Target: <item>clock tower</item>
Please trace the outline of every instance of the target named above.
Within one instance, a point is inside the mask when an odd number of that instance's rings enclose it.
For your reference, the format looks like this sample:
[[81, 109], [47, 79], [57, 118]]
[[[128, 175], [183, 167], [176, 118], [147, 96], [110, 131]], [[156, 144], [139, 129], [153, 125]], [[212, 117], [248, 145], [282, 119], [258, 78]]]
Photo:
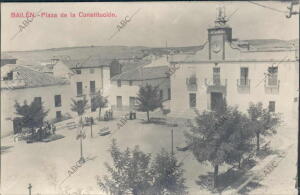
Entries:
[[225, 42], [231, 42], [232, 38], [232, 28], [229, 27], [226, 23], [228, 20], [225, 15], [225, 9], [223, 6], [222, 8], [218, 8], [218, 15], [215, 21], [215, 27], [211, 28], [208, 29], [209, 52], [209, 59], [212, 60], [225, 60]]

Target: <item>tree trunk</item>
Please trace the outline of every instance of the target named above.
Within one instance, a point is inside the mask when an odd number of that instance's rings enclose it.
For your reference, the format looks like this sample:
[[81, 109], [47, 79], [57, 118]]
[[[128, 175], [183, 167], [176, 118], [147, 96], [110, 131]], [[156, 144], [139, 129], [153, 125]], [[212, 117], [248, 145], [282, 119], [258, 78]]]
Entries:
[[99, 122], [101, 119], [101, 107], [99, 107]]
[[260, 135], [259, 133], [256, 133], [257, 145], [257, 151], [261, 150], [260, 149], [260, 143], [259, 139]]
[[150, 120], [149, 115], [149, 111], [147, 111], [147, 115], [148, 123]]
[[239, 159], [238, 169], [242, 168], [241, 167], [241, 159]]
[[218, 165], [215, 165], [214, 168], [214, 188], [216, 188], [218, 184]]

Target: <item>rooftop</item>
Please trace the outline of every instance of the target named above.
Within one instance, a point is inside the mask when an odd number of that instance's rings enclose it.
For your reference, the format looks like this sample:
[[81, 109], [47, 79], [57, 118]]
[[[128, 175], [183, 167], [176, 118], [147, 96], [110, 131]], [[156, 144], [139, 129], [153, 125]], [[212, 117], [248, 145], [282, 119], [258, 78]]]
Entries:
[[13, 89], [28, 88], [41, 87], [58, 85], [62, 85], [69, 84], [69, 82], [63, 78], [55, 77], [51, 75], [34, 70], [31, 69], [23, 66], [17, 65], [13, 65], [9, 64], [4, 66], [1, 69], [1, 76], [2, 78], [9, 73], [13, 72], [13, 80], [1, 80], [1, 89]]
[[62, 60], [62, 62], [68, 66], [68, 67], [72, 69], [81, 68], [94, 68], [106, 66], [110, 66], [110, 64], [112, 61], [112, 59], [106, 59], [94, 57], [88, 57], [84, 59], [72, 60]]
[[169, 70], [168, 66], [155, 66], [153, 67], [139, 67], [133, 70], [125, 72], [122, 73], [113, 77], [112, 78], [111, 80], [115, 81], [119, 80], [126, 81], [138, 81], [155, 79], [162, 78], [168, 78], [167, 74], [165, 73]]

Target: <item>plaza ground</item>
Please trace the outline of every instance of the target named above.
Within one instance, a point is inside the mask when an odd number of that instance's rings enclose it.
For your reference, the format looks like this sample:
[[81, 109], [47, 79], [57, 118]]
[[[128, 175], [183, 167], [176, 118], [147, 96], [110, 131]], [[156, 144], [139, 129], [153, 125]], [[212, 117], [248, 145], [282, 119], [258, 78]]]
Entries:
[[[96, 176], [104, 176], [107, 172], [104, 162], [111, 163], [111, 157], [108, 151], [112, 140], [115, 138], [120, 148], [124, 149], [127, 147], [133, 148], [137, 144], [143, 152], [152, 153], [153, 156], [163, 148], [171, 152], [171, 129], [174, 129], [174, 148], [175, 154], [178, 160], [183, 162], [185, 171], [186, 184], [188, 188], [189, 194], [195, 195], [212, 194], [195, 183], [200, 175], [204, 175], [214, 170], [209, 164], [201, 164], [197, 162], [193, 155], [189, 152], [180, 152], [176, 150], [176, 146], [185, 147], [184, 135], [183, 133], [186, 129], [183, 120], [176, 120], [178, 127], [173, 127], [165, 125], [151, 124], [144, 123], [140, 118], [145, 118], [145, 115], [138, 114], [139, 119], [127, 121], [124, 126], [119, 129], [117, 128], [118, 118], [108, 122], [102, 121], [93, 126], [93, 131], [94, 137], [90, 138], [90, 127], [85, 127], [86, 137], [83, 142], [83, 150], [84, 156], [93, 159], [88, 161], [81, 167], [68, 179], [68, 171], [79, 160], [80, 154], [80, 147], [79, 140], [75, 140], [79, 130], [64, 128], [56, 132], [66, 137], [47, 143], [40, 142], [28, 144], [23, 141], [17, 142], [13, 142], [12, 138], [7, 137], [2, 139], [2, 147], [6, 148], [1, 157], [1, 186], [2, 194], [20, 194], [21, 195], [28, 194], [28, 184], [31, 183], [33, 195], [42, 194], [62, 194], [68, 192], [80, 191], [86, 194], [104, 194], [97, 185]], [[287, 155], [287, 160], [283, 159], [280, 165], [268, 176], [262, 182], [264, 187], [253, 190], [252, 194], [258, 194], [272, 192], [277, 192], [271, 190], [272, 186], [278, 186], [278, 189], [289, 189], [293, 188], [292, 182], [295, 176], [291, 167], [296, 167], [295, 154], [297, 131], [295, 128], [288, 128], [285, 132], [281, 131], [275, 136], [272, 144], [276, 147], [287, 143], [293, 143], [292, 153]], [[99, 129], [107, 127], [112, 131], [112, 135], [100, 136], [97, 133]], [[280, 175], [284, 175], [285, 183], [280, 183]], [[220, 172], [226, 169], [222, 166]], [[277, 180], [272, 179], [276, 176]]]

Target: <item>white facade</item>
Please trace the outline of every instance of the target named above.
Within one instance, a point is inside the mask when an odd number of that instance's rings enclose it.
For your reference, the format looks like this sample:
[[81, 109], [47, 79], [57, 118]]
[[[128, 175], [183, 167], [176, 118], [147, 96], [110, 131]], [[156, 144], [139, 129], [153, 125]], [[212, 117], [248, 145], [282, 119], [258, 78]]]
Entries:
[[[109, 92], [109, 102], [112, 106], [117, 108], [120, 109], [130, 109], [130, 98], [136, 98], [140, 88], [140, 86], [144, 86], [147, 84], [154, 86], [160, 85], [159, 86], [159, 87], [162, 92], [163, 100], [168, 100], [169, 98], [170, 82], [169, 78], [159, 78], [157, 79], [148, 80], [140, 81], [119, 81], [122, 85], [118, 85], [118, 81], [117, 81], [112, 80]], [[121, 105], [117, 103], [117, 98], [121, 96]]]
[[[216, 95], [226, 99], [227, 104], [233, 106], [238, 106], [239, 110], [246, 112], [250, 102], [257, 103], [261, 101], [266, 109], [272, 107], [272, 111], [282, 113], [285, 122], [297, 119], [298, 109], [299, 75], [299, 60], [296, 55], [297, 52], [295, 48], [285, 49], [276, 48], [274, 49], [270, 48], [263, 51], [252, 48], [242, 48], [232, 41], [231, 36], [231, 28], [227, 26], [220, 26], [209, 29], [208, 40], [203, 49], [192, 55], [181, 55], [173, 56], [171, 62], [180, 67], [171, 77], [171, 94], [172, 98], [170, 103], [171, 115], [187, 117], [194, 117], [194, 107], [201, 112], [205, 110], [212, 110], [213, 102]], [[194, 78], [193, 85], [189, 84], [189, 78]], [[275, 74], [270, 74], [270, 70], [274, 70]], [[214, 83], [218, 79], [218, 84]]]
[[[71, 95], [70, 84], [60, 85], [50, 86], [31, 88], [15, 89], [11, 90], [9, 89], [1, 90], [1, 137], [13, 134], [13, 119], [18, 116], [15, 113], [15, 108], [14, 106], [16, 101], [22, 105], [26, 100], [29, 105], [33, 101], [35, 97], [41, 97], [42, 103], [45, 110], [49, 110], [46, 120], [54, 120], [57, 116], [58, 110], [62, 116], [69, 114], [72, 115], [74, 114], [70, 111], [71, 98], [70, 93]], [[61, 106], [55, 106], [55, 95], [61, 95]]]

